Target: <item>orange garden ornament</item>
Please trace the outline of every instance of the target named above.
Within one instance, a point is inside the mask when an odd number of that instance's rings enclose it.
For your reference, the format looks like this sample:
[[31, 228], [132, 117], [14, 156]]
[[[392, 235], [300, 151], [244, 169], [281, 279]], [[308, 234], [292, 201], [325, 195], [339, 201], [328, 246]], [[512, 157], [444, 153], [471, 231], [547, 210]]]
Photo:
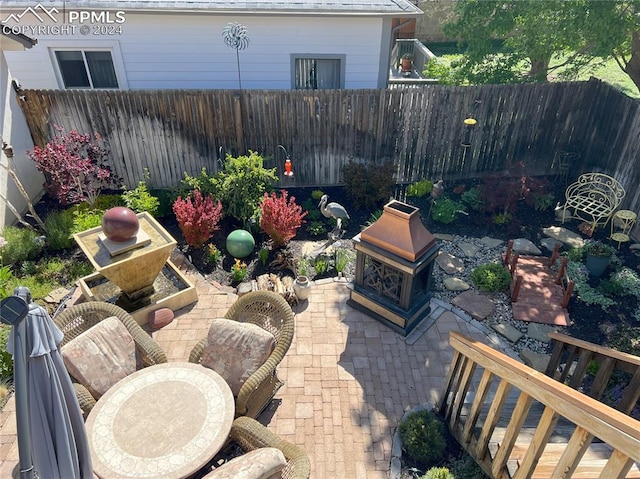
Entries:
[[284, 175], [287, 177], [293, 177], [294, 174], [292, 168], [292, 163], [289, 155], [287, 151], [284, 146], [280, 145], [277, 146], [280, 148], [285, 152], [286, 158], [284, 166]]

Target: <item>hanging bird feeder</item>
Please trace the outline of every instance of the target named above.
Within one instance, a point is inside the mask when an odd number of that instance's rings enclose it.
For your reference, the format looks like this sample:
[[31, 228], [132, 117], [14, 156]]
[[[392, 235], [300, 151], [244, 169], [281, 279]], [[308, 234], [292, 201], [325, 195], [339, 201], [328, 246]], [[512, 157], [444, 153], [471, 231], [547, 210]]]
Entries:
[[461, 143], [462, 146], [466, 148], [471, 146], [471, 141], [473, 129], [477, 122], [474, 118], [469, 117], [464, 120], [465, 130], [464, 137]]
[[285, 152], [286, 158], [284, 166], [284, 174], [285, 176], [290, 178], [294, 175], [292, 167], [292, 163], [287, 151], [284, 146], [280, 145], [277, 146], [280, 148]]

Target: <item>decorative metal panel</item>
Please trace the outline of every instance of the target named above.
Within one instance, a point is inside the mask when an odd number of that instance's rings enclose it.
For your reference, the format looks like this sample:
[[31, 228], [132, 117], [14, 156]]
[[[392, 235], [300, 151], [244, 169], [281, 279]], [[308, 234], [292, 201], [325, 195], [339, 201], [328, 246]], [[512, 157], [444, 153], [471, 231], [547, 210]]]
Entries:
[[363, 287], [373, 292], [394, 303], [399, 305], [401, 301], [403, 284], [404, 284], [404, 276], [401, 271], [369, 256], [365, 255], [363, 278]]

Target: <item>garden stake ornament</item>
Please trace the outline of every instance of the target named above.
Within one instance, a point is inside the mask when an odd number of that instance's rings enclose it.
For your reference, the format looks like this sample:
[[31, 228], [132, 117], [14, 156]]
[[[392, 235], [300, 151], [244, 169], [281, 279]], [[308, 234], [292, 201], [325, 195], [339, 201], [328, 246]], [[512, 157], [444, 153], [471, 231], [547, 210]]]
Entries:
[[332, 218], [336, 219], [336, 227], [329, 234], [330, 240], [335, 241], [341, 238], [345, 231], [342, 228], [342, 220], [350, 218], [345, 208], [341, 205], [335, 202], [327, 203], [328, 199], [328, 195], [326, 194], [322, 196], [318, 206], [322, 215], [327, 218]]
[[223, 39], [226, 45], [236, 50], [237, 65], [239, 84], [239, 89], [242, 91], [239, 59], [239, 51], [247, 48], [249, 44], [249, 39], [247, 30], [245, 26], [236, 22], [232, 22], [225, 26], [222, 33]]
[[441, 197], [444, 191], [444, 183], [442, 179], [439, 179], [433, 186], [430, 195], [432, 199], [429, 210], [427, 215], [430, 219], [433, 205], [437, 199]]

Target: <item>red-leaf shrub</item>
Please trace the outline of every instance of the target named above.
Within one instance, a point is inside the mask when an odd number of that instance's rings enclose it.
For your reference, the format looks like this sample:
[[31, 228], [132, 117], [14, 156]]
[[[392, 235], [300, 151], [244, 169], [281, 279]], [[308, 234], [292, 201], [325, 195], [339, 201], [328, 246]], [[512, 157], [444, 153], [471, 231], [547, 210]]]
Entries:
[[95, 131], [93, 137], [89, 134], [80, 134], [75, 129], [67, 134], [63, 128], [55, 126], [59, 134], [42, 148], [35, 146], [33, 151], [26, 151], [29, 158], [35, 162], [37, 169], [43, 173], [46, 180], [44, 186], [45, 190], [64, 205], [78, 203], [86, 200], [92, 208], [102, 189], [119, 187], [119, 180], [113, 176], [111, 170], [105, 163], [109, 155], [109, 150], [99, 145], [103, 138]]
[[274, 193], [269, 194], [265, 193], [260, 206], [261, 210], [261, 216], [260, 225], [263, 231], [272, 239], [274, 247], [278, 247], [283, 246], [295, 236], [298, 228], [300, 227], [307, 212], [303, 211], [302, 207], [295, 203], [295, 197], [291, 196], [287, 201], [287, 190], [282, 190], [280, 198]]
[[184, 200], [179, 196], [173, 205], [173, 210], [177, 218], [178, 223], [187, 244], [193, 247], [200, 247], [212, 236], [213, 232], [219, 229], [218, 224], [222, 217], [222, 205], [219, 200], [214, 206], [213, 197], [209, 195], [203, 198], [199, 190], [193, 190], [193, 198], [189, 196]]

